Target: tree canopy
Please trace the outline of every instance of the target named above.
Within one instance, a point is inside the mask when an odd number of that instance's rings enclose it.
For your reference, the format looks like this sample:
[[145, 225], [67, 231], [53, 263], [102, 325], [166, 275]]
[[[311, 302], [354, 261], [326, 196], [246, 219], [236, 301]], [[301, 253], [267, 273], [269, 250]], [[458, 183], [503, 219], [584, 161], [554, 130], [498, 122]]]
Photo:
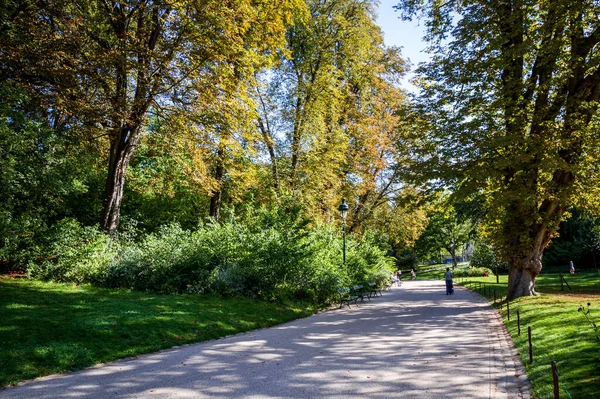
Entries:
[[510, 267], [509, 298], [535, 294], [535, 278], [541, 272], [543, 251], [557, 232], [557, 228], [567, 209], [574, 205], [597, 210], [599, 153], [595, 149], [598, 142], [598, 108], [600, 97], [599, 2], [590, 0], [529, 1], [525, 0], [487, 1], [452, 0], [443, 2], [404, 0], [396, 6], [405, 18], [422, 17], [426, 22], [432, 61], [420, 68], [420, 118], [428, 123], [419, 125], [424, 138], [418, 158], [420, 180], [453, 188], [456, 193], [466, 196], [480, 192], [487, 196], [487, 224]]

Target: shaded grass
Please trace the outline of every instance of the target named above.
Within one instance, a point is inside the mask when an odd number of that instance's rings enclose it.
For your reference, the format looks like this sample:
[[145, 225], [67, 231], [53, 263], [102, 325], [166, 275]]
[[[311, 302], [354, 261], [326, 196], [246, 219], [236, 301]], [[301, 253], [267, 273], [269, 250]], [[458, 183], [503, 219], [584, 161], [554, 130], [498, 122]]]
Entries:
[[[536, 291], [541, 295], [537, 297], [522, 297], [510, 303], [511, 317], [509, 321], [505, 299], [500, 307], [500, 295], [505, 298], [507, 290], [507, 276], [500, 276], [500, 283], [496, 284], [495, 277], [458, 279], [457, 282], [490, 298], [493, 306], [500, 312], [519, 353], [533, 387], [535, 398], [553, 398], [553, 384], [551, 368], [551, 361], [557, 361], [560, 384], [560, 398], [568, 398], [567, 390], [573, 398], [591, 398], [600, 396], [600, 344], [597, 340], [592, 329], [581, 313], [577, 311], [580, 305], [587, 307], [587, 303], [591, 304], [591, 317], [600, 325], [600, 279], [597, 272], [579, 272], [574, 275], [564, 275], [573, 290], [569, 290], [565, 285], [561, 292], [560, 275], [548, 273], [540, 275], [536, 281]], [[529, 364], [529, 349], [527, 331], [528, 326], [532, 327], [533, 363]], [[521, 335], [518, 334], [516, 310], [519, 310], [521, 321]], [[497, 301], [493, 303], [492, 290], [496, 291]]]
[[0, 387], [45, 375], [81, 369], [96, 364], [155, 351], [183, 344], [213, 339], [250, 330], [275, 325], [309, 315], [314, 311], [308, 307], [276, 304], [242, 298], [226, 298], [214, 296], [180, 295], [163, 295], [50, 283], [29, 280], [0, 277]]

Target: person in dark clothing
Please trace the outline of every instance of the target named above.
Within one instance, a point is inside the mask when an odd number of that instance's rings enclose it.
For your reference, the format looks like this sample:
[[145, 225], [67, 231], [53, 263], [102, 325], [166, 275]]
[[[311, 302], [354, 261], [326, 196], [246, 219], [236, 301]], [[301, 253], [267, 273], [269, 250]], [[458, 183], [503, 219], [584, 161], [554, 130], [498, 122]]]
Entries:
[[453, 279], [452, 281], [453, 276], [451, 270], [450, 272], [450, 268], [447, 268], [447, 270], [445, 274], [446, 288], [446, 295], [454, 294], [453, 293]]

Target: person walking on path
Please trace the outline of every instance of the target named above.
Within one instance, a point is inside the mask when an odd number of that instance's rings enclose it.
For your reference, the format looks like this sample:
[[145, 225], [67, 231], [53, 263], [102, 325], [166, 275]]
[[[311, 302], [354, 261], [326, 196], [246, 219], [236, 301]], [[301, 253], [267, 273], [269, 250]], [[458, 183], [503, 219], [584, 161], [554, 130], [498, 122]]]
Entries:
[[574, 274], [575, 272], [575, 270], [573, 262], [574, 261], [570, 261], [569, 272], [570, 274]]
[[448, 267], [445, 274], [446, 290], [446, 295], [454, 294], [453, 293], [453, 282], [452, 278], [453, 278], [452, 272], [451, 272], [449, 267]]

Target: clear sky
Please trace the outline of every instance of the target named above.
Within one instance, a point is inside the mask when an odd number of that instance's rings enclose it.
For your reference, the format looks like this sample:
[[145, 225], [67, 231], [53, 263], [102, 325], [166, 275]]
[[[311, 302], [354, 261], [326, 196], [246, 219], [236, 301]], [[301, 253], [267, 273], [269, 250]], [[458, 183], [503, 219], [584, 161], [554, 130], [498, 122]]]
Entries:
[[[392, 7], [398, 3], [398, 0], [381, 0], [380, 2], [377, 23], [382, 28], [386, 45], [402, 47], [402, 54], [404, 58], [408, 58], [412, 65], [412, 70], [419, 63], [429, 60], [428, 55], [424, 52], [425, 44], [422, 40], [424, 33], [424, 29], [423, 22], [415, 21], [402, 21], [399, 17], [399, 13], [395, 11]], [[413, 91], [416, 89], [408, 81], [411, 77], [410, 73], [401, 85], [408, 90]]]

